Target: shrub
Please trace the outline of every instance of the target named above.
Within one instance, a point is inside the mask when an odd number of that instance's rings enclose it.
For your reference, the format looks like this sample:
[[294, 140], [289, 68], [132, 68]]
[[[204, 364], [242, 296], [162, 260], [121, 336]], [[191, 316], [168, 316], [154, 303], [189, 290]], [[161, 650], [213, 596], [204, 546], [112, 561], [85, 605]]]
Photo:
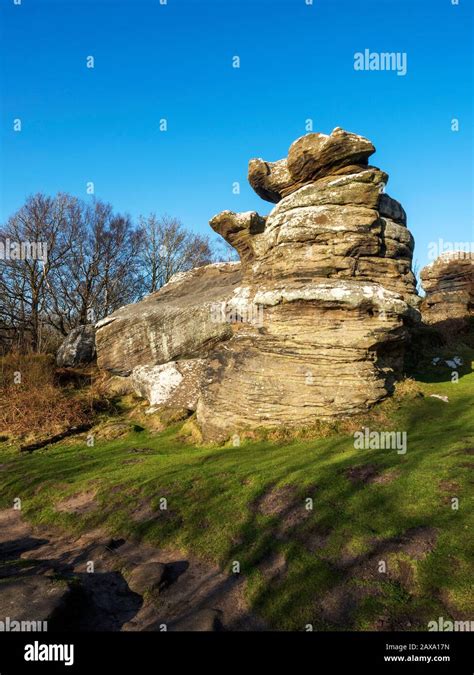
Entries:
[[21, 354], [12, 352], [0, 359], [0, 433], [15, 437], [23, 437], [33, 435], [45, 436], [63, 431], [69, 427], [83, 423], [90, 417], [86, 402], [58, 384], [53, 356], [38, 354]]

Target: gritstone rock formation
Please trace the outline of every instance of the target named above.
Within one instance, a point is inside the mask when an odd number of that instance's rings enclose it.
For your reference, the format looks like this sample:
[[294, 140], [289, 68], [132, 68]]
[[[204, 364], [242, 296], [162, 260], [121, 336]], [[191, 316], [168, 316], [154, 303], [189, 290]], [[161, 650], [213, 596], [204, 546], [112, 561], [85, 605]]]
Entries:
[[205, 359], [183, 359], [155, 366], [137, 366], [132, 372], [130, 380], [136, 394], [147, 399], [152, 407], [165, 405], [177, 409], [195, 410], [202, 386], [202, 378]]
[[81, 325], [71, 331], [65, 339], [58, 350], [56, 357], [56, 362], [59, 367], [76, 367], [80, 365], [88, 364], [94, 360], [96, 354], [95, 345], [95, 330], [94, 325], [89, 324], [87, 325]]
[[443, 254], [423, 269], [421, 273], [422, 284], [426, 294], [421, 305], [422, 318], [425, 323], [432, 324], [440, 328], [461, 328], [467, 324], [467, 318], [474, 316], [474, 252], [455, 251]]
[[316, 419], [352, 414], [366, 409], [389, 393], [402, 367], [407, 322], [418, 319], [415, 279], [411, 269], [413, 239], [406, 226], [406, 215], [401, 205], [383, 192], [388, 176], [367, 163], [375, 148], [368, 140], [336, 128], [331, 135], [309, 134], [292, 143], [287, 159], [272, 163], [252, 159], [249, 166], [249, 182], [261, 196], [277, 203], [266, 219], [253, 212], [236, 214], [227, 210], [211, 219], [210, 226], [238, 250], [242, 264], [242, 284], [234, 293], [233, 303], [241, 307], [260, 306], [263, 317], [261, 325], [243, 322], [230, 340], [214, 351], [208, 367], [207, 380], [198, 403], [197, 418], [206, 439], [219, 439], [246, 427], [308, 424]]
[[364, 410], [390, 393], [402, 368], [408, 324], [419, 319], [415, 280], [411, 268], [413, 242], [402, 206], [383, 192], [388, 175], [367, 163], [375, 149], [367, 139], [336, 128], [330, 135], [309, 134], [292, 143], [287, 158], [274, 162], [250, 160], [248, 181], [261, 197], [277, 204], [266, 218], [254, 212], [236, 213], [224, 211], [210, 221], [211, 227], [225, 238], [239, 253], [241, 264], [199, 267], [141, 302], [121, 309], [97, 325], [98, 366], [126, 376], [136, 367], [204, 357], [196, 415], [205, 440], [221, 440], [247, 428], [312, 424], [317, 419], [353, 414]]

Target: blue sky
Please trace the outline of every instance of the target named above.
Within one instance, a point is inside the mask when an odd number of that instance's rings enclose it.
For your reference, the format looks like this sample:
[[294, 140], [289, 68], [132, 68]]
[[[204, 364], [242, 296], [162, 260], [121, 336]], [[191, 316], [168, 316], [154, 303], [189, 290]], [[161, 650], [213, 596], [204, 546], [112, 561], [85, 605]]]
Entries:
[[[314, 0], [311, 6], [304, 0], [169, 0], [165, 6], [158, 0], [25, 0], [3, 0], [1, 12], [1, 152], [0, 217], [2, 221], [20, 207], [26, 196], [39, 191], [53, 194], [62, 190], [87, 199], [86, 182], [94, 181], [96, 195], [135, 217], [152, 211], [174, 215], [195, 231], [211, 233], [207, 220], [221, 210], [269, 212], [271, 205], [256, 196], [246, 182], [247, 161], [254, 156], [274, 161], [286, 155], [290, 143], [305, 132], [305, 121], [311, 117], [315, 131], [329, 132], [337, 125], [371, 138], [378, 151], [370, 161], [390, 174], [387, 192], [404, 204], [416, 242], [415, 257], [422, 266], [428, 261], [428, 242], [474, 240], [472, 192], [472, 2], [464, 0], [453, 6], [451, 0]], [[407, 52], [407, 76], [392, 72], [355, 72], [354, 53], [366, 49], [375, 52]], [[13, 119], [22, 119], [22, 132], [13, 132]], [[86, 57], [94, 56], [95, 69], [86, 69]], [[451, 119], [459, 119], [460, 131], [451, 131]], [[167, 119], [168, 131], [159, 131], [161, 118]], [[240, 56], [240, 69], [232, 67], [232, 57]], [[241, 194], [233, 194], [233, 182], [240, 182]]]

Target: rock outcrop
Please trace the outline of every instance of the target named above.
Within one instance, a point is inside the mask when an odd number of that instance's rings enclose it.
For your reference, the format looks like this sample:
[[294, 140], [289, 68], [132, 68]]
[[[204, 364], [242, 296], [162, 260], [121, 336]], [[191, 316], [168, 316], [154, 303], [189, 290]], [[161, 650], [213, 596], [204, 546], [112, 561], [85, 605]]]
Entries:
[[95, 327], [91, 324], [81, 325], [72, 330], [65, 339], [58, 350], [56, 357], [56, 362], [59, 367], [76, 367], [81, 365], [85, 365], [92, 362], [96, 356], [95, 339]]
[[438, 328], [462, 328], [466, 326], [469, 318], [474, 316], [474, 252], [455, 251], [443, 254], [423, 269], [421, 273], [422, 284], [426, 294], [421, 306], [422, 317], [424, 322], [433, 325]]
[[198, 403], [197, 418], [206, 439], [221, 439], [245, 428], [284, 425], [307, 425], [317, 419], [348, 415], [365, 410], [388, 394], [402, 369], [407, 325], [419, 319], [415, 280], [411, 266], [414, 241], [406, 225], [406, 215], [400, 204], [384, 193], [388, 174], [366, 163], [374, 148], [367, 139], [336, 129], [330, 136], [312, 133], [293, 142], [287, 159], [272, 163], [253, 159], [249, 166], [249, 179], [259, 195], [277, 204], [266, 218], [254, 212], [236, 214], [227, 210], [211, 219], [210, 226], [238, 250], [242, 263], [242, 281], [231, 302], [241, 315], [263, 316], [262, 322], [242, 322], [229, 342], [215, 349], [208, 365], [206, 382]]
[[218, 343], [233, 336], [232, 326], [214, 321], [211, 309], [216, 303], [224, 302], [231, 297], [241, 278], [240, 263], [217, 263], [196, 268], [188, 272], [175, 275], [170, 282], [138, 303], [124, 306], [97, 324], [96, 341], [99, 367], [117, 375], [128, 376], [136, 366], [158, 365], [179, 359], [186, 359], [204, 356]]
[[276, 204], [270, 214], [223, 212], [212, 218], [209, 225], [238, 251], [242, 264], [206, 266], [192, 271], [141, 302], [119, 310], [97, 325], [98, 366], [125, 376], [138, 366], [155, 366], [173, 361], [169, 367], [174, 373], [182, 360], [203, 359], [204, 373], [199, 375], [197, 419], [206, 440], [221, 440], [250, 427], [307, 425], [319, 419], [360, 413], [389, 394], [402, 370], [408, 327], [419, 319], [418, 298], [411, 266], [414, 243], [401, 205], [383, 192], [389, 176], [367, 162], [375, 147], [366, 138], [336, 128], [330, 135], [309, 134], [292, 143], [287, 158], [273, 162], [250, 160], [249, 181], [259, 195]]

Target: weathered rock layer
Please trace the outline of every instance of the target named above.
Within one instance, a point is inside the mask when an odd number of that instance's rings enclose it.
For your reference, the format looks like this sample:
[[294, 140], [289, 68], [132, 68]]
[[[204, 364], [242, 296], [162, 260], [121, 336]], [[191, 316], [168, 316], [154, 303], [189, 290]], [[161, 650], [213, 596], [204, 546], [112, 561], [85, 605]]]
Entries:
[[135, 304], [124, 306], [96, 325], [97, 331], [96, 339], [98, 366], [117, 375], [128, 376], [136, 366], [156, 365], [183, 358], [192, 358], [205, 355], [218, 343], [232, 337], [232, 325], [214, 321], [211, 310], [214, 304], [228, 299], [241, 279], [240, 265], [236, 263], [220, 263], [196, 268], [188, 272], [176, 275], [164, 287]]
[[87, 364], [93, 361], [96, 355], [95, 340], [95, 329], [94, 325], [88, 324], [84, 324], [73, 329], [67, 336], [58, 350], [56, 357], [56, 362], [59, 367], [75, 367]]

